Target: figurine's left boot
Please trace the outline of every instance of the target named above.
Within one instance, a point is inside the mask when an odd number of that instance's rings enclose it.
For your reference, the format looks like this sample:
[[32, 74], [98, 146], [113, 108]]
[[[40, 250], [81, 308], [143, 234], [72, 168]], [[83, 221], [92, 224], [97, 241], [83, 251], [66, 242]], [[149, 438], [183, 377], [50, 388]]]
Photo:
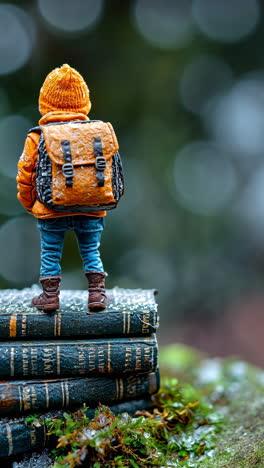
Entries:
[[98, 271], [92, 271], [84, 273], [88, 280], [88, 290], [89, 294], [88, 303], [88, 307], [89, 311], [86, 313], [92, 313], [104, 310], [106, 306], [107, 300], [105, 288], [105, 281], [106, 273]]
[[59, 285], [61, 281], [61, 276], [51, 276], [49, 277], [40, 277], [40, 281], [43, 291], [40, 295], [33, 298], [32, 301], [32, 306], [36, 307], [37, 309], [45, 311], [49, 311], [59, 309], [60, 305], [59, 298]]

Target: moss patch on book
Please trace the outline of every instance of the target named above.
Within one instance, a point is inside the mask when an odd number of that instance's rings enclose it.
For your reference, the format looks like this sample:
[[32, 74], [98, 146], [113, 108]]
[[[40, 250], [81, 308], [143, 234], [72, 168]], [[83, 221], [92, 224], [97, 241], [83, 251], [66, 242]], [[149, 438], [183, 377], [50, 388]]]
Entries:
[[216, 435], [222, 420], [221, 415], [214, 412], [212, 406], [204, 401], [200, 401], [200, 394], [190, 384], [180, 385], [176, 379], [170, 378], [163, 381], [160, 391], [156, 394], [153, 404], [153, 411], [138, 411], [134, 418], [125, 413], [116, 416], [105, 406], [99, 407], [92, 421], [87, 418], [84, 410], [70, 414], [65, 414], [65, 420], [58, 419], [46, 421], [49, 429], [49, 433], [55, 435], [59, 438], [56, 451], [56, 467], [62, 466], [73, 467], [78, 466], [83, 462], [84, 466], [98, 468], [102, 466], [107, 467], [142, 467], [146, 465], [157, 466], [174, 466], [167, 464], [169, 460], [173, 463], [191, 459], [198, 459], [215, 446]]
[[92, 420], [86, 417], [85, 408], [74, 413], [64, 413], [63, 417], [46, 420], [49, 431], [57, 440], [57, 447], [53, 453], [54, 459], [53, 466], [57, 468], [62, 466], [73, 468], [79, 466], [98, 468], [102, 467], [137, 467], [150, 466], [198, 468], [231, 468], [264, 467], [264, 372], [238, 360], [208, 359], [194, 350], [181, 346], [171, 346], [160, 351], [160, 364], [163, 377], [160, 392], [155, 396], [152, 410], [139, 412], [132, 417], [125, 413], [115, 416], [107, 407], [101, 406]]

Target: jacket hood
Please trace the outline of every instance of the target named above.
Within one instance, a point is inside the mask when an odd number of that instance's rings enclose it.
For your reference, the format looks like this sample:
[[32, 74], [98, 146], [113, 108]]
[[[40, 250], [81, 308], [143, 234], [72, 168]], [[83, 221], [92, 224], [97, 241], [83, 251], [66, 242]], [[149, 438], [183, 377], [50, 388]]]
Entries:
[[39, 121], [39, 125], [44, 125], [50, 123], [63, 121], [68, 122], [66, 121], [83, 120], [89, 120], [88, 116], [87, 116], [82, 113], [67, 112], [61, 111], [52, 111], [42, 116]]

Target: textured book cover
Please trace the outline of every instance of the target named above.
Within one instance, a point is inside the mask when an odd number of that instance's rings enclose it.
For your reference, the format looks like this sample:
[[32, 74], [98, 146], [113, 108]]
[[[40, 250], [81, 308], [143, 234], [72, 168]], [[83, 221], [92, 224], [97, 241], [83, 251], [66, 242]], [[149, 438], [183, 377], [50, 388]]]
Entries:
[[[5, 457], [30, 451], [40, 450], [48, 445], [48, 439], [47, 430], [45, 424], [26, 423], [27, 416], [9, 420], [6, 418], [0, 419], [0, 457]], [[151, 398], [147, 398], [143, 399], [137, 399], [109, 406], [115, 414], [126, 412], [132, 415], [138, 410], [149, 409], [151, 405]], [[46, 413], [39, 417], [40, 421], [44, 421], [45, 417], [50, 418], [63, 417], [63, 411], [58, 412]], [[89, 418], [93, 418], [94, 414], [94, 409], [90, 408], [86, 411]]]
[[0, 382], [0, 417], [14, 413], [21, 413], [29, 411], [42, 411], [54, 409], [61, 409], [75, 406], [81, 407], [84, 403], [90, 407], [96, 406], [100, 403], [109, 405], [119, 401], [133, 399], [152, 394], [157, 392], [159, 388], [159, 373], [157, 369], [156, 373], [130, 375], [126, 377], [107, 378], [102, 376], [98, 377], [59, 379]]
[[61, 309], [49, 315], [30, 306], [32, 297], [40, 292], [37, 285], [21, 290], [0, 290], [0, 340], [36, 339], [81, 337], [86, 338], [97, 336], [132, 336], [141, 335], [146, 336], [155, 332], [158, 326], [157, 304], [155, 300], [156, 290], [151, 290], [114, 288], [107, 291], [109, 302], [106, 310], [92, 315], [87, 315], [87, 291], [72, 291], [66, 290], [61, 292]]
[[26, 341], [0, 342], [0, 377], [6, 379], [12, 378], [49, 377], [67, 377], [111, 374], [144, 373], [155, 372], [157, 368], [158, 348], [155, 334], [145, 337], [134, 337], [112, 338], [106, 339], [102, 338], [98, 338], [87, 340], [80, 340]]

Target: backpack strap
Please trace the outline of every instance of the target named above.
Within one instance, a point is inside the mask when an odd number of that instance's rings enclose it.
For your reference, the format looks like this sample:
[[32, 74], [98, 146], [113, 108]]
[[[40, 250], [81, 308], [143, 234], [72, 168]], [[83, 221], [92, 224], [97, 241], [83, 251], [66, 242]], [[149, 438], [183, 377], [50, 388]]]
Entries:
[[36, 133], [40, 135], [42, 132], [41, 127], [39, 126], [38, 126], [31, 128], [28, 132], [28, 134], [32, 133]]
[[64, 176], [66, 180], [66, 186], [68, 187], [72, 187], [73, 183], [74, 169], [72, 162], [72, 155], [70, 145], [70, 141], [66, 140], [61, 140], [61, 145], [65, 161], [64, 165], [62, 167], [62, 171]]
[[99, 187], [103, 187], [105, 182], [104, 171], [106, 168], [106, 160], [103, 155], [103, 152], [102, 141], [100, 137], [94, 137], [94, 145], [93, 143], [94, 149], [94, 153], [96, 157], [95, 161], [96, 173], [96, 177], [98, 181], [98, 185]]

